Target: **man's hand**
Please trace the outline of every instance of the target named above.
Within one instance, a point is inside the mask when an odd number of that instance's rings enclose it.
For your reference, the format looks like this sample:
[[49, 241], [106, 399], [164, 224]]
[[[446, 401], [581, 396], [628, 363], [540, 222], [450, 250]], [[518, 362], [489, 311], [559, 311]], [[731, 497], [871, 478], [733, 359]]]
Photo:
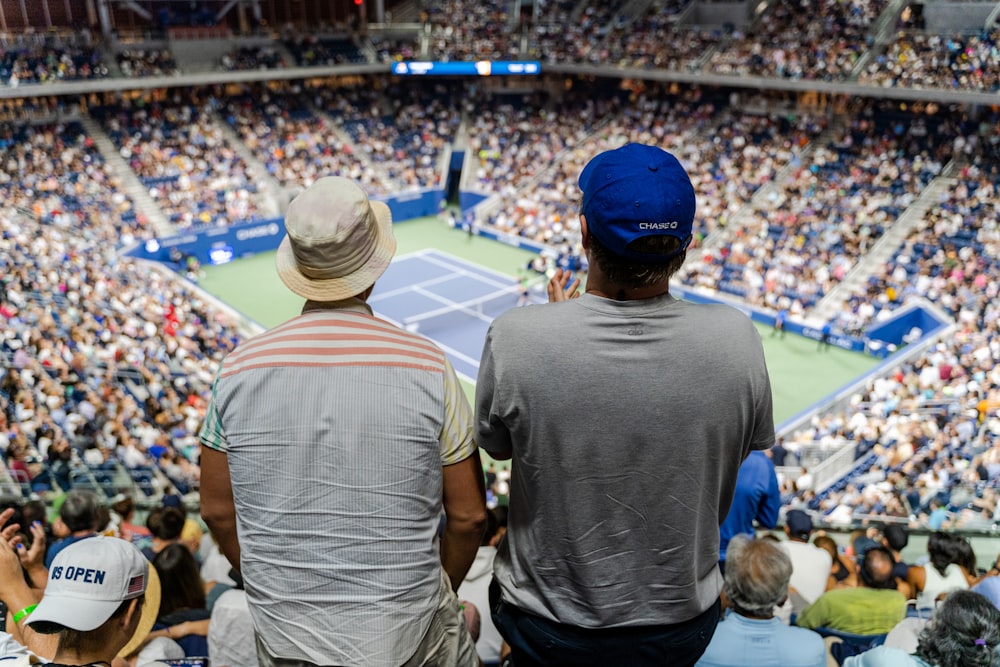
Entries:
[[571, 271], [560, 268], [557, 268], [547, 286], [547, 291], [550, 303], [565, 301], [569, 299], [576, 298], [580, 296], [579, 288], [580, 282]]
[[15, 608], [17, 603], [7, 601], [14, 597], [12, 593], [26, 587], [20, 559], [17, 554], [17, 543], [11, 543], [6, 537], [0, 541], [0, 599], [7, 603], [9, 608], [13, 611], [18, 611], [20, 607]]
[[26, 548], [23, 543], [17, 545], [17, 553], [20, 559], [22, 566], [28, 574], [34, 587], [38, 589], [44, 589], [47, 583], [48, 571], [44, 564], [46, 549], [46, 538], [44, 528], [40, 522], [35, 521], [30, 528], [32, 536], [32, 543], [30, 548]]

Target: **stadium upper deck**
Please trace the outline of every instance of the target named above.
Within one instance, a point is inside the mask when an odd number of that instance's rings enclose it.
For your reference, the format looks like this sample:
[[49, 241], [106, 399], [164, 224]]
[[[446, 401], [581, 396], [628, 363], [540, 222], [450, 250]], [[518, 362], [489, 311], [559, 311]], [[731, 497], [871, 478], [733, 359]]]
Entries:
[[[979, 1], [908, 4], [899, 0], [823, 1], [807, 10], [789, 0], [768, 3], [650, 0], [636, 2], [550, 1], [530, 4], [460, 0], [395, 4], [365, 0], [353, 12], [335, 3], [248, 3], [258, 12], [229, 11], [233, 2], [169, 3], [156, 12], [142, 10], [144, 3], [125, 3], [98, 17], [88, 15], [84, 0], [38, 0], [45, 12], [0, 14], [0, 30], [6, 31], [0, 75], [0, 96], [42, 95], [28, 84], [46, 82], [54, 93], [307, 76], [303, 68], [317, 74], [383, 71], [387, 62], [403, 58], [457, 60], [539, 58], [550, 72], [644, 77], [737, 86], [814, 89], [853, 94], [989, 103], [1000, 86], [1000, 57], [996, 28], [1000, 3]], [[65, 88], [67, 81], [87, 82]]]

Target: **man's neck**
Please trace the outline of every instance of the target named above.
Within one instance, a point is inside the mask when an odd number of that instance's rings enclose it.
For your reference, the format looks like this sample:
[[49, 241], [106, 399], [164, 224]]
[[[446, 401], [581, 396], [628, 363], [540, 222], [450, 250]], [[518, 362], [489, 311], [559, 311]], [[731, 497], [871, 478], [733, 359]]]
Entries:
[[773, 614], [761, 615], [754, 614], [749, 612], [734, 604], [732, 607], [733, 612], [743, 617], [753, 620], [769, 620], [774, 617]]
[[97, 664], [111, 666], [111, 660], [107, 654], [107, 647], [99, 648], [86, 648], [82, 647], [64, 648], [61, 645], [53, 659], [53, 663], [64, 665], [77, 666], [92, 665]]
[[591, 260], [585, 293], [604, 298], [619, 301], [644, 300], [669, 294], [669, 279], [663, 280], [651, 285], [640, 287], [634, 287], [620, 284], [606, 279], [597, 263]]
[[307, 300], [303, 307], [301, 312], [303, 315], [309, 312], [328, 310], [350, 310], [358, 312], [366, 312], [371, 314], [371, 309], [364, 298], [361, 295], [337, 301], [319, 301]]
[[665, 282], [647, 287], [637, 288], [606, 283], [593, 285], [589, 280], [585, 293], [604, 298], [619, 301], [644, 300], [669, 294], [669, 283]]

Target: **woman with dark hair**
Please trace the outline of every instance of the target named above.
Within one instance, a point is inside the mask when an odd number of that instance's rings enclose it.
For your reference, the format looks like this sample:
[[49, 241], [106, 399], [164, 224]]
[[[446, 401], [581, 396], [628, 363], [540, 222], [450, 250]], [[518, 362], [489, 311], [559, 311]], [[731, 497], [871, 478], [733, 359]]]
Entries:
[[831, 569], [825, 590], [832, 590], [839, 587], [851, 587], [856, 585], [856, 575], [853, 569], [852, 564], [846, 556], [840, 554], [837, 544], [829, 535], [817, 535], [813, 541], [813, 545], [826, 551], [831, 555]]
[[969, 589], [969, 575], [958, 562], [961, 558], [962, 550], [956, 537], [938, 530], [929, 537], [927, 548], [931, 563], [924, 566], [913, 566], [909, 568], [906, 580], [911, 588], [911, 596], [916, 598], [918, 610], [933, 609], [938, 598], [943, 595], [955, 590]]
[[143, 554], [150, 560], [154, 560], [155, 556], [168, 546], [179, 541], [187, 517], [182, 509], [170, 506], [155, 508], [148, 515], [146, 525], [152, 535], [152, 545], [142, 549]]
[[1000, 667], [1000, 655], [996, 652], [1000, 643], [1000, 613], [986, 597], [970, 591], [960, 590], [949, 594], [936, 610], [933, 617], [920, 634], [916, 652], [911, 656], [900, 649], [881, 646], [845, 660], [844, 667]]
[[206, 606], [206, 596], [205, 585], [200, 576], [198, 567], [190, 551], [178, 542], [165, 546], [152, 561], [161, 582], [161, 597], [159, 613], [150, 638], [164, 636], [176, 641], [184, 650], [186, 656], [207, 656], [207, 638], [210, 614]]

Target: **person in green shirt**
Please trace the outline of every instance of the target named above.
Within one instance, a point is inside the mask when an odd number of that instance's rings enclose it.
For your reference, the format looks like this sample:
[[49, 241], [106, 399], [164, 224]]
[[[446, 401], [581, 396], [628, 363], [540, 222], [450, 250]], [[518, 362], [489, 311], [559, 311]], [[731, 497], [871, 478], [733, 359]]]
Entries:
[[896, 588], [895, 580], [892, 574], [893, 560], [891, 553], [884, 546], [872, 547], [864, 553], [858, 566], [859, 586], [854, 588], [844, 588], [827, 591], [797, 617], [796, 624], [802, 627], [814, 629], [823, 627], [843, 633], [862, 635], [876, 635], [888, 633], [906, 615], [906, 599]]

